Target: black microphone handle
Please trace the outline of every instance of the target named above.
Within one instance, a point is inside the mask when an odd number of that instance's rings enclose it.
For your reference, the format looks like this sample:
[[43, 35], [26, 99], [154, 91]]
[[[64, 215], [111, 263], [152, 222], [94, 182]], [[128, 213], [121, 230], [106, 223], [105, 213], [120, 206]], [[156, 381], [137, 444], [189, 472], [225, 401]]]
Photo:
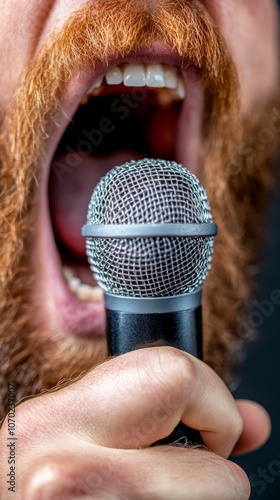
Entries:
[[[109, 353], [112, 355], [119, 355], [140, 348], [165, 345], [174, 347], [191, 354], [202, 360], [202, 310], [200, 306], [194, 308], [172, 312], [162, 313], [135, 313], [106, 309], [107, 317], [107, 333]], [[196, 430], [189, 427], [180, 422], [169, 436], [157, 442], [152, 445], [170, 444], [175, 442], [179, 444], [203, 444], [200, 433]]]

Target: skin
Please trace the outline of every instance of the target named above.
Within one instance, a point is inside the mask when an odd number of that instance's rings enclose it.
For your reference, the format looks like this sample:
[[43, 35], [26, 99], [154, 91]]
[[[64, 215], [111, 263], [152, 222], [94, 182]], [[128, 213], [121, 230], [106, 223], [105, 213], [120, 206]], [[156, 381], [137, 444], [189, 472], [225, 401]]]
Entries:
[[[212, 499], [249, 498], [250, 486], [245, 474], [239, 467], [227, 460], [232, 453], [247, 453], [261, 446], [269, 436], [270, 422], [265, 410], [254, 403], [246, 401], [234, 401], [228, 389], [218, 376], [201, 361], [174, 349], [161, 347], [133, 352], [106, 362], [66, 388], [25, 401], [17, 409], [17, 456], [18, 470], [16, 498], [33, 500], [44, 498], [96, 498], [157, 498]], [[277, 74], [276, 7], [274, 1], [252, 0], [204, 0], [203, 4], [220, 28], [236, 66], [240, 80], [242, 107], [247, 110], [266, 97], [275, 86]], [[21, 0], [2, 0], [0, 30], [1, 58], [4, 62], [0, 77], [0, 106], [4, 111], [18, 85], [21, 75], [53, 29], [63, 24], [72, 12], [84, 4], [78, 0]], [[168, 434], [180, 420], [201, 431], [202, 438], [209, 451], [176, 447], [149, 448], [149, 445]], [[6, 444], [8, 420], [0, 431], [0, 489], [6, 490], [6, 471], [7, 467]]]

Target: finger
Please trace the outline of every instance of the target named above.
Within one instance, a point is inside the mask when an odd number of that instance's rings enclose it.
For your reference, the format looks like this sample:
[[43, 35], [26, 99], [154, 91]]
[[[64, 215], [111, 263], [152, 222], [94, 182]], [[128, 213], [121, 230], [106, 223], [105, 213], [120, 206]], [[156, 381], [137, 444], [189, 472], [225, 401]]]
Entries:
[[113, 500], [121, 498], [131, 498], [135, 499], [146, 498], [194, 500], [209, 499], [222, 500], [234, 498], [243, 499], [248, 499], [250, 492], [249, 482], [244, 472], [237, 465], [209, 452], [193, 449], [187, 449], [175, 447], [161, 447], [142, 450], [114, 450], [102, 447], [95, 447], [89, 444], [78, 447], [75, 441], [72, 455], [70, 446], [68, 454], [54, 457], [46, 457], [34, 466], [28, 473], [21, 488], [23, 500], [31, 500], [65, 498], [69, 500], [79, 498], [87, 498], [103, 500]]
[[262, 446], [266, 442], [270, 435], [271, 431], [271, 423], [269, 415], [263, 407], [257, 403], [245, 400], [238, 400], [237, 405], [242, 416], [244, 428], [240, 437], [233, 451], [233, 455], [239, 455], [251, 452], [256, 450]]
[[[201, 433], [203, 441], [208, 448], [224, 457], [229, 456], [242, 431], [242, 418], [230, 393], [220, 378], [206, 365], [199, 360], [176, 349], [167, 347], [154, 347], [128, 353], [104, 363], [69, 387], [32, 401], [32, 415], [27, 423], [29, 428], [31, 417], [34, 435], [42, 430], [42, 418], [46, 436], [49, 431], [52, 440], [56, 432], [61, 436], [62, 424], [64, 431], [79, 435], [101, 445], [116, 448], [143, 448], [170, 434], [180, 420], [191, 427], [198, 429]], [[48, 427], [47, 422], [51, 416], [52, 425]], [[33, 407], [36, 401], [37, 408]]]

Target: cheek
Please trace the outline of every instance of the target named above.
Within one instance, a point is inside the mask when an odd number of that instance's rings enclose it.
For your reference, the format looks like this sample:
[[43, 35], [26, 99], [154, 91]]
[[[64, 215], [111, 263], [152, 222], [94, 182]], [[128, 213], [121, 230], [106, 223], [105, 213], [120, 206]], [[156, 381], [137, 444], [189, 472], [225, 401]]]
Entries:
[[221, 31], [237, 69], [241, 87], [241, 92], [243, 107], [248, 110], [257, 101], [267, 98], [275, 89], [278, 73], [278, 51], [277, 47], [279, 18], [276, 2], [272, 0], [204, 0], [204, 5]]
[[30, 63], [36, 49], [37, 43], [44, 25], [48, 16], [54, 0], [1, 0], [0, 31], [0, 48], [1, 46], [0, 59], [1, 68], [0, 77], [0, 97], [2, 106], [11, 99], [11, 96], [17, 87], [20, 79], [23, 72]]

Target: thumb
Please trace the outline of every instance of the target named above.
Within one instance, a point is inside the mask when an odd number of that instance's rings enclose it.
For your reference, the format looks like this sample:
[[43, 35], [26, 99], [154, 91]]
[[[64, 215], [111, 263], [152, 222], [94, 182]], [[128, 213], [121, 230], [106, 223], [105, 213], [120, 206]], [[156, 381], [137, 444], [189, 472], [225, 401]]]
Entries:
[[244, 424], [242, 433], [234, 448], [232, 455], [236, 456], [248, 453], [256, 450], [262, 446], [269, 438], [271, 431], [271, 423], [269, 415], [263, 407], [256, 402], [245, 400], [237, 400], [236, 403], [241, 414]]

